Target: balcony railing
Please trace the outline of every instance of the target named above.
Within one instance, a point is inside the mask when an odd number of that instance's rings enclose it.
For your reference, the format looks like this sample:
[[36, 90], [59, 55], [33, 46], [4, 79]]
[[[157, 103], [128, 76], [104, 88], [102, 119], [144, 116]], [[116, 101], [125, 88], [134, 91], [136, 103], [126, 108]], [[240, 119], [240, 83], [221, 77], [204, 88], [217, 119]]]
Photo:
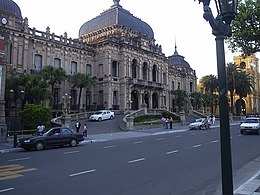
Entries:
[[165, 84], [159, 83], [156, 82], [143, 80], [134, 78], [129, 78], [128, 81], [129, 84], [134, 84], [134, 85], [147, 87], [158, 88], [162, 89], [166, 87]]

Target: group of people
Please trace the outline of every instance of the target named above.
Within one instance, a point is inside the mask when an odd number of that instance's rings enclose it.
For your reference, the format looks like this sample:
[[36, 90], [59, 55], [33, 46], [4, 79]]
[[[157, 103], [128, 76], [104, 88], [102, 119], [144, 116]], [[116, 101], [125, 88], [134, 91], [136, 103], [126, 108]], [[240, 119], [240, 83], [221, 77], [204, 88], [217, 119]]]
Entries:
[[42, 135], [44, 132], [45, 128], [44, 124], [39, 124], [37, 127], [37, 133], [38, 135]]
[[[77, 121], [75, 125], [76, 131], [78, 134], [80, 131], [81, 124], [79, 120], [78, 123]], [[83, 136], [86, 137], [87, 137], [87, 133], [88, 135], [87, 130], [87, 126], [88, 125], [84, 124], [83, 129]]]
[[173, 120], [172, 116], [168, 117], [162, 117], [162, 120], [163, 128], [168, 129], [168, 128], [172, 129], [173, 127]]

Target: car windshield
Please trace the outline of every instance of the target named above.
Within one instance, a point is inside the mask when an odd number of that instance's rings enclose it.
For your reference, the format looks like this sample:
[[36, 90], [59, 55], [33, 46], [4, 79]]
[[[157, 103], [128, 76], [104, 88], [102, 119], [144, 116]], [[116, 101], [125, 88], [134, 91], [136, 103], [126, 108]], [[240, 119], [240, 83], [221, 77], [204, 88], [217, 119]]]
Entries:
[[195, 122], [202, 122], [203, 119], [201, 117], [200, 119], [196, 119]]
[[243, 122], [246, 123], [259, 123], [259, 120], [257, 119], [247, 119]]
[[94, 114], [98, 115], [103, 113], [102, 112], [97, 112]]

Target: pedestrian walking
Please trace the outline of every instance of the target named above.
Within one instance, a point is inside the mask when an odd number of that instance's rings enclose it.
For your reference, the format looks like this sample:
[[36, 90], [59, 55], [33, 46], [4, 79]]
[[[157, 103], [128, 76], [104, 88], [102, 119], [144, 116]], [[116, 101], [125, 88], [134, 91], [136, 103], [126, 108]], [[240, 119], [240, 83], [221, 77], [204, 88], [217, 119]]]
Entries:
[[170, 117], [170, 129], [174, 128], [173, 127], [173, 119], [171, 115]]
[[78, 123], [77, 121], [75, 125], [76, 129], [76, 131], [78, 134], [81, 126], [81, 124], [78, 120]]
[[162, 117], [162, 124], [164, 129], [166, 127], [166, 123], [165, 125], [166, 118], [164, 117]]
[[168, 123], [169, 121], [167, 117], [165, 119], [165, 128], [168, 129]]
[[87, 126], [88, 125], [84, 124], [83, 129], [83, 136], [86, 137], [87, 137]]

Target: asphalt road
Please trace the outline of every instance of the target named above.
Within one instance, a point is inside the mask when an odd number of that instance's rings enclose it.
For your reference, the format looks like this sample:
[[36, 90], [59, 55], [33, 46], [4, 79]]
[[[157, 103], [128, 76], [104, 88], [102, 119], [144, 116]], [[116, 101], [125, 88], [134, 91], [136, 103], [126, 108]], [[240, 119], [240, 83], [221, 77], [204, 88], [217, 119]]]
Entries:
[[[0, 173], [7, 175], [0, 182], [0, 194], [10, 194], [69, 195], [87, 194], [96, 195], [149, 195], [200, 195], [205, 194], [212, 195], [220, 183], [221, 177], [219, 135], [219, 129], [215, 128], [208, 131], [191, 131], [121, 140], [83, 144], [74, 148], [66, 147], [46, 150], [38, 152], [22, 152], [1, 154], [0, 163]], [[243, 136], [239, 134], [238, 126], [231, 126], [233, 167], [234, 173], [246, 164], [260, 155], [260, 136], [254, 135]], [[7, 173], [16, 171], [16, 175]], [[13, 179], [8, 177], [12, 175]]]

